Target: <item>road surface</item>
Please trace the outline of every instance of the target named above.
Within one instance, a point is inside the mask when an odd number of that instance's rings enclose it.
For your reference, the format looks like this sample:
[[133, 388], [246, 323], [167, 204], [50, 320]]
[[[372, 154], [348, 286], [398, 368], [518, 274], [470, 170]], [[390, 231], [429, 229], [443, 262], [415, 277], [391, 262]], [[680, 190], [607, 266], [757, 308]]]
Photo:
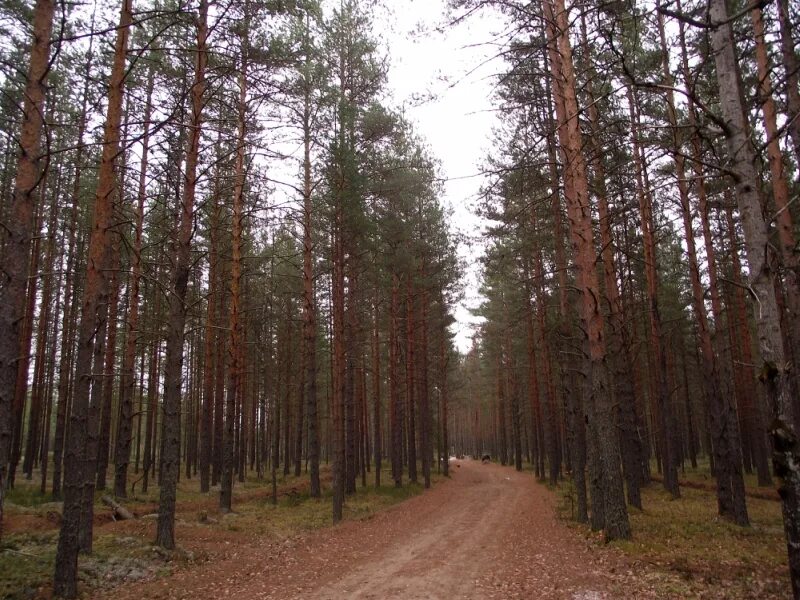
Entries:
[[505, 598], [590, 600], [610, 598], [640, 598], [648, 595], [629, 587], [633, 577], [619, 554], [611, 549], [599, 549], [555, 517], [556, 497], [527, 473], [518, 473], [511, 468], [466, 460], [451, 462], [451, 480], [365, 520], [350, 521], [284, 543], [279, 547], [265, 543], [233, 549], [229, 558], [197, 566], [145, 584], [129, 584], [109, 593], [115, 600], [157, 598], [323, 599], [328, 600], [373, 599], [478, 599]]

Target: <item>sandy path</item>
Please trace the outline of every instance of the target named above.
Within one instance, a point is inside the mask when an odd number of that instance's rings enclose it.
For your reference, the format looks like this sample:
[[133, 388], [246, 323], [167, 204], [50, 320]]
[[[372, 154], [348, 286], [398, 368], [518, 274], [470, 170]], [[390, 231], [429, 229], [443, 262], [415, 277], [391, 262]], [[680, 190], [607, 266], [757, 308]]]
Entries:
[[232, 546], [228, 558], [199, 566], [147, 584], [125, 586], [109, 593], [115, 600], [153, 598], [231, 598], [254, 599], [281, 598], [360, 599], [563, 598], [581, 600], [646, 596], [628, 587], [631, 576], [617, 552], [591, 550], [585, 540], [554, 517], [554, 496], [530, 476], [507, 468], [467, 460], [452, 464], [452, 480], [364, 521], [351, 521], [281, 544], [265, 541], [246, 546]]

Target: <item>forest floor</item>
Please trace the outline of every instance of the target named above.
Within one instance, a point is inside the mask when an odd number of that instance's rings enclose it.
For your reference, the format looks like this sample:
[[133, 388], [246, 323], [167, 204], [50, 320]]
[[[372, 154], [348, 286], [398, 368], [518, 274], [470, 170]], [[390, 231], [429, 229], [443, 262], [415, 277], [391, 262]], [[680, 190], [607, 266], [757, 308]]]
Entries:
[[[681, 501], [671, 501], [655, 482], [644, 491], [645, 511], [631, 511], [634, 540], [605, 545], [600, 536], [570, 521], [569, 484], [550, 491], [527, 472], [471, 460], [451, 462], [451, 479], [437, 478], [431, 491], [418, 486], [362, 488], [347, 501], [344, 523], [330, 526], [330, 497], [319, 501], [307, 498], [303, 478], [282, 481], [278, 506], [271, 505], [268, 487], [251, 481], [237, 488], [233, 515], [222, 516], [216, 511], [216, 495], [186, 494], [178, 506], [177, 535], [180, 551], [165, 554], [151, 546], [155, 522], [147, 516], [154, 506], [141, 497], [127, 505], [145, 517], [132, 521], [113, 522], [100, 512], [93, 557], [81, 561], [85, 596], [118, 600], [214, 598], [268, 599], [273, 598], [366, 599], [553, 598], [595, 600], [610, 598], [789, 598], [778, 501], [759, 499], [748, 501], [754, 526], [743, 530], [714, 518], [714, 497], [709, 491], [687, 488]], [[57, 531], [41, 505], [36, 513], [12, 507], [8, 516], [9, 533], [0, 554], [0, 598], [47, 598], [53, 547]]]
[[646, 597], [646, 591], [619, 551], [594, 552], [591, 544], [555, 517], [557, 498], [527, 473], [466, 459], [451, 464], [451, 480], [395, 506], [363, 519], [348, 520], [339, 526], [280, 541], [260, 536], [247, 545], [234, 548], [228, 557], [203, 566], [201, 570], [190, 569], [141, 585], [123, 587], [113, 592], [114, 600], [138, 600], [146, 598], [199, 598], [285, 599], [289, 598], [346, 599], [573, 598], [578, 599]]

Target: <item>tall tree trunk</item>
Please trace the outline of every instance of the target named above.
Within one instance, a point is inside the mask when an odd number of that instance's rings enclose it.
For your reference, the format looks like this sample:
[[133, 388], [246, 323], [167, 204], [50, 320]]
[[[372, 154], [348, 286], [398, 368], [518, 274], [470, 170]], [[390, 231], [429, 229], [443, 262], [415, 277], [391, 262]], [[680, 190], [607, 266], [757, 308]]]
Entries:
[[140, 338], [139, 323], [139, 307], [140, 283], [142, 271], [142, 259], [144, 210], [146, 198], [146, 182], [148, 166], [150, 141], [150, 122], [152, 115], [152, 97], [154, 86], [155, 68], [151, 65], [148, 71], [143, 126], [142, 144], [137, 195], [137, 206], [135, 216], [135, 235], [131, 258], [131, 274], [129, 285], [127, 331], [121, 370], [119, 409], [114, 453], [115, 467], [114, 494], [118, 497], [125, 497], [132, 438], [133, 398], [135, 383], [134, 367], [137, 347]]
[[[28, 258], [29, 262], [27, 272], [31, 274], [28, 281], [26, 305], [20, 343], [18, 351], [19, 358], [12, 410], [13, 422], [11, 456], [7, 484], [9, 488], [14, 486], [17, 466], [21, 457], [23, 426], [26, 402], [28, 394], [28, 385], [31, 357], [31, 351], [35, 310], [38, 293], [38, 275], [41, 252], [42, 207], [38, 207], [34, 230], [35, 235]], [[41, 196], [46, 197], [48, 178], [43, 174], [44, 178], [41, 188]]]
[[[418, 355], [420, 363], [419, 384], [419, 412], [421, 432], [422, 470], [425, 489], [431, 487], [431, 463], [432, 455], [431, 434], [432, 414], [431, 416], [428, 382], [428, 310], [429, 299], [428, 291], [423, 288], [420, 306], [420, 313], [421, 335]], [[425, 274], [424, 263], [420, 270], [424, 282]]]
[[[317, 360], [316, 356], [317, 330], [316, 308], [314, 294], [313, 251], [314, 251], [313, 230], [311, 142], [313, 133], [311, 129], [312, 108], [310, 94], [311, 82], [304, 80], [304, 100], [303, 123], [304, 149], [303, 172], [303, 327], [305, 378], [305, 398], [308, 415], [308, 457], [310, 480], [310, 496], [316, 498], [321, 497], [321, 488], [319, 466], [320, 454], [319, 423], [317, 393]], [[305, 76], [309, 75], [311, 58], [308, 46], [308, 32], [309, 22], [306, 14], [306, 42]]]
[[449, 409], [449, 382], [448, 378], [449, 354], [447, 351], [447, 341], [446, 314], [444, 306], [444, 299], [440, 298], [440, 305], [442, 308], [442, 321], [441, 330], [439, 338], [440, 345], [439, 350], [439, 370], [441, 379], [439, 384], [440, 392], [440, 421], [443, 468], [443, 473], [445, 477], [449, 477], [449, 458], [450, 454], [449, 423], [448, 411]]
[[[224, 420], [225, 406], [224, 397], [227, 347], [228, 341], [225, 337], [225, 333], [217, 330], [217, 341], [215, 351], [215, 385], [214, 396], [215, 400], [214, 409], [214, 423], [211, 485], [215, 485], [221, 480], [224, 447]], [[223, 323], [227, 308], [225, 287], [221, 284], [225, 279], [220, 258], [218, 253], [218, 285], [219, 295], [216, 320], [218, 324]]]
[[[144, 448], [142, 487], [143, 494], [147, 492], [150, 475], [154, 466], [153, 458], [156, 441], [156, 425], [158, 421], [158, 406], [161, 354], [161, 332], [158, 331], [151, 342], [150, 356], [148, 366], [147, 418]], [[152, 293], [155, 297], [155, 304], [152, 316], [154, 323], [151, 327], [156, 328], [156, 324], [161, 317], [161, 303], [162, 295], [160, 289], [153, 289]]]
[[[557, 407], [550, 345], [547, 333], [546, 318], [546, 308], [547, 304], [544, 291], [545, 283], [544, 266], [541, 248], [537, 248], [534, 252], [534, 273], [536, 292], [536, 308], [539, 334], [538, 345], [541, 351], [541, 360], [543, 364], [545, 380], [543, 406], [546, 412], [544, 419], [546, 423], [544, 431], [547, 449], [550, 485], [556, 485], [561, 470]], [[583, 513], [581, 507], [585, 507], [586, 496], [585, 487], [585, 464], [580, 460], [586, 453], [576, 452], [575, 461], [572, 471], [573, 479], [576, 486], [578, 499], [578, 517]], [[531, 212], [533, 231], [537, 231], [538, 223], [535, 211]]]
[[98, 173], [98, 182], [88, 252], [87, 270], [82, 303], [75, 368], [76, 376], [65, 455], [64, 503], [62, 524], [57, 548], [53, 589], [54, 594], [66, 598], [74, 598], [77, 594], [77, 568], [81, 519], [83, 510], [84, 486], [90, 487], [85, 472], [87, 466], [93, 464], [93, 457], [87, 455], [89, 399], [92, 376], [91, 372], [96, 333], [101, 327], [108, 299], [107, 276], [106, 271], [111, 240], [109, 230], [112, 223], [113, 204], [117, 186], [115, 174], [115, 162], [119, 152], [120, 132], [126, 57], [133, 8], [131, 0], [123, 0], [121, 8], [110, 81], [101, 161]]
[[[536, 342], [533, 309], [534, 299], [531, 289], [526, 289], [526, 322], [528, 369], [528, 393], [532, 417], [538, 442], [537, 455], [535, 470], [537, 478], [544, 479], [544, 432], [543, 413], [541, 400], [537, 362]], [[578, 517], [581, 522], [585, 522], [587, 518], [585, 512]], [[530, 278], [526, 275], [526, 281]], [[585, 497], [583, 505], [585, 509]]]
[[84, 71], [84, 83], [77, 135], [77, 147], [74, 160], [75, 168], [71, 197], [72, 203], [68, 228], [69, 234], [67, 249], [67, 258], [65, 288], [65, 310], [62, 341], [58, 368], [59, 376], [56, 423], [53, 450], [54, 458], [53, 483], [52, 492], [54, 499], [61, 499], [62, 465], [67, 418], [70, 410], [72, 386], [74, 379], [72, 370], [75, 344], [78, 292], [79, 285], [75, 277], [80, 261], [79, 257], [83, 252], [76, 251], [76, 247], [81, 248], [82, 244], [78, 245], [78, 221], [82, 175], [83, 171], [84, 137], [87, 124], [87, 111], [92, 63], [94, 38], [91, 38], [87, 50]]
[[[795, 236], [795, 228], [790, 207], [790, 192], [779, 142], [779, 131], [777, 121], [777, 110], [773, 95], [773, 88], [770, 74], [771, 70], [761, 8], [755, 7], [750, 12], [754, 33], [759, 97], [761, 104], [767, 141], [766, 145], [775, 215], [778, 234], [778, 245], [783, 268], [781, 273], [785, 290], [785, 311], [783, 315], [783, 326], [790, 344], [787, 350], [790, 357], [800, 357], [800, 255], [797, 250], [797, 242]], [[800, 427], [800, 398], [794, 397], [795, 428]], [[795, 73], [795, 96], [799, 93], [797, 87], [797, 73]], [[800, 114], [796, 114], [793, 118], [800, 119]], [[794, 123], [790, 128], [799, 124]]]
[[653, 212], [652, 195], [649, 189], [643, 150], [639, 135], [639, 118], [637, 109], [638, 103], [633, 89], [628, 87], [628, 100], [632, 126], [632, 139], [637, 191], [641, 221], [647, 288], [649, 335], [651, 350], [653, 354], [653, 368], [651, 374], [653, 380], [658, 422], [659, 438], [664, 488], [675, 498], [680, 496], [677, 472], [677, 453], [673, 411], [666, 377], [667, 361], [659, 303], [659, 280], [657, 262], [657, 250], [655, 240], [655, 221]]
[[183, 189], [176, 243], [175, 262], [170, 281], [170, 293], [168, 297], [169, 314], [167, 328], [161, 432], [162, 455], [158, 518], [155, 544], [167, 549], [175, 548], [174, 529], [177, 482], [180, 468], [181, 410], [181, 393], [183, 374], [183, 350], [185, 339], [185, 326], [187, 311], [186, 296], [191, 266], [191, 247], [194, 228], [194, 214], [195, 196], [198, 177], [197, 173], [206, 85], [205, 72], [208, 57], [206, 47], [208, 32], [208, 0], [200, 0], [196, 25], [196, 40], [194, 80], [190, 91], [192, 105]]
[[636, 409], [636, 396], [630, 369], [631, 361], [629, 349], [627, 325], [624, 318], [614, 255], [614, 240], [606, 184], [605, 166], [601, 149], [597, 141], [602, 133], [593, 85], [594, 71], [590, 59], [590, 49], [586, 27], [585, 14], [581, 14], [582, 48], [590, 70], [586, 86], [591, 133], [587, 141], [590, 156], [594, 157], [593, 164], [594, 170], [593, 187], [597, 198], [605, 293], [609, 305], [608, 316], [610, 328], [609, 345], [611, 355], [610, 362], [613, 370], [614, 396], [619, 407], [619, 424], [623, 471], [629, 504], [641, 509], [642, 505], [640, 489], [642, 485], [640, 465], [643, 459]]
[[599, 444], [596, 448], [603, 471], [603, 497], [605, 520], [604, 532], [607, 540], [630, 538], [630, 528], [623, 489], [615, 410], [609, 391], [603, 317], [598, 301], [600, 297], [598, 280], [595, 264], [597, 259], [592, 228], [586, 168], [579, 125], [575, 75], [569, 34], [569, 19], [563, 0], [555, 0], [554, 5], [547, 0], [543, 0], [548, 24], [548, 45], [556, 50], [550, 56], [557, 55], [559, 60], [553, 62], [556, 92], [556, 107], [559, 139], [566, 159], [565, 195], [568, 212], [570, 234], [577, 273], [576, 284], [580, 291], [580, 314], [588, 351], [588, 379], [591, 395], [586, 399], [589, 427], [594, 429]]
[[[223, 512], [229, 512], [232, 508], [234, 457], [235, 446], [234, 433], [236, 404], [239, 396], [242, 379], [241, 348], [243, 341], [243, 333], [241, 317], [241, 280], [242, 258], [242, 237], [246, 147], [247, 70], [249, 59], [249, 1], [245, 6], [245, 21], [241, 41], [241, 64], [239, 78], [239, 90], [237, 124], [238, 129], [234, 177], [232, 224], [232, 252], [230, 286], [230, 321], [228, 389], [225, 407], [225, 421], [223, 433], [223, 442], [220, 507]], [[276, 429], [273, 434], [279, 435]]]
[[337, 524], [342, 518], [346, 477], [344, 427], [344, 417], [343, 410], [346, 381], [345, 350], [344, 278], [343, 217], [342, 197], [343, 191], [343, 176], [340, 172], [340, 184], [334, 218], [333, 245], [333, 295], [332, 299], [333, 339], [333, 371], [332, 375], [333, 387], [331, 414], [333, 465], [333, 522]]
[[[51, 431], [53, 395], [55, 387], [55, 380], [57, 341], [59, 333], [59, 323], [55, 321], [51, 331], [51, 338], [48, 361], [48, 372], [45, 396], [46, 400], [44, 419], [44, 429], [41, 447], [41, 478], [40, 491], [42, 495], [46, 494], [49, 463], [49, 454]], [[57, 289], [54, 314], [57, 315], [66, 312], [63, 304], [61, 304], [62, 298], [61, 294], [62, 290], [63, 273], [59, 275], [56, 285]]]
[[[200, 437], [200, 491], [204, 493], [209, 491], [215, 441], [214, 436], [214, 415], [217, 409], [217, 405], [222, 403], [223, 399], [215, 395], [216, 360], [220, 360], [217, 350], [218, 346], [217, 323], [218, 299], [219, 261], [219, 233], [220, 209], [219, 200], [221, 167], [217, 166], [211, 197], [209, 232], [209, 282], [204, 347], [203, 402]], [[217, 162], [221, 159], [218, 138], [217, 145]]]
[[346, 373], [344, 399], [345, 436], [345, 494], [351, 494], [356, 492], [357, 459], [357, 417], [356, 413], [357, 397], [357, 372], [359, 368], [357, 350], [359, 343], [359, 330], [356, 313], [358, 302], [356, 294], [357, 284], [355, 275], [356, 267], [352, 258], [348, 259], [349, 275], [347, 282], [346, 321], [345, 325], [346, 357]]
[[[120, 265], [120, 240], [118, 233], [113, 242], [112, 259], [112, 268], [110, 284], [110, 303], [108, 315], [108, 335], [106, 345], [102, 384], [100, 425], [96, 463], [96, 489], [105, 490], [109, 459], [109, 454], [111, 431], [111, 417], [114, 382], [114, 370], [116, 354], [117, 326], [121, 288]], [[122, 188], [122, 176], [120, 176], [120, 196]], [[123, 199], [119, 197], [120, 204]]]
[[408, 452], [407, 456], [409, 479], [412, 483], [417, 483], [417, 468], [416, 399], [415, 346], [416, 328], [414, 310], [414, 291], [411, 280], [411, 273], [409, 272], [406, 277], [406, 360], [406, 406], [408, 427], [407, 432], [407, 442]]
[[379, 303], [376, 295], [374, 302], [373, 336], [372, 353], [372, 375], [373, 397], [374, 408], [373, 413], [373, 444], [375, 471], [375, 487], [380, 489], [381, 481], [382, 458], [381, 411], [381, 368]]
[[392, 284], [389, 323], [389, 376], [390, 398], [390, 451], [393, 479], [396, 487], [402, 487], [402, 412], [400, 404], [398, 385], [399, 385], [399, 342], [398, 338], [399, 324], [399, 278], [396, 272], [392, 272]]
[[12, 410], [26, 300], [28, 258], [34, 226], [34, 215], [37, 189], [42, 181], [43, 173], [41, 166], [40, 141], [44, 120], [44, 106], [47, 76], [50, 69], [49, 53], [55, 4], [54, 0], [36, 0], [33, 14], [33, 39], [24, 97], [22, 121], [19, 140], [20, 150], [12, 198], [5, 222], [6, 233], [2, 256], [2, 278], [0, 282], [0, 331], [5, 332], [0, 337], [0, 539], [2, 535], [3, 504], [7, 482], [12, 438]]
[[785, 74], [787, 111], [789, 132], [794, 149], [796, 163], [800, 166], [800, 63], [798, 59], [796, 42], [793, 37], [793, 28], [790, 16], [790, 0], [777, 0], [780, 31], [781, 49]]
[[[29, 415], [28, 433], [23, 471], [29, 481], [32, 477], [32, 472], [39, 446], [38, 442], [44, 397], [44, 387], [45, 355], [50, 332], [51, 306], [53, 287], [53, 276], [55, 253], [55, 233], [58, 210], [58, 198], [60, 193], [61, 165], [57, 165], [58, 180], [53, 193], [48, 215], [46, 255], [44, 262], [44, 271], [37, 331], [37, 336], [33, 385]], [[39, 278], [39, 273], [31, 273], [34, 280]]]
[[[694, 315], [697, 320], [704, 377], [703, 378], [710, 419], [716, 470], [718, 508], [719, 514], [730, 518], [739, 525], [748, 525], [748, 519], [741, 468], [741, 444], [730, 400], [730, 392], [723, 381], [714, 351], [700, 276], [685, 171], [685, 161], [681, 151], [674, 97], [671, 89], [667, 94], [669, 119], [672, 129], [674, 158], [688, 253]], [[716, 286], [716, 269], [713, 246], [708, 229], [705, 183], [701, 171], [697, 171], [696, 183], [702, 211], [705, 213], [703, 227], [712, 285]], [[668, 85], [672, 85], [663, 16], [659, 13], [659, 27], [662, 49], [662, 65]], [[689, 71], [684, 32], [684, 25], [680, 22], [681, 58], [687, 86]], [[716, 324], [721, 323], [718, 298], [711, 302]], [[693, 143], [697, 168], [701, 169], [699, 140]], [[690, 120], [694, 121], [694, 106], [690, 104]], [[719, 295], [716, 287], [712, 291], [712, 295]]]
[[763, 215], [759, 191], [759, 180], [755, 166], [756, 160], [742, 99], [742, 85], [733, 34], [725, 0], [709, 0], [710, 34], [714, 54], [721, 109], [724, 121], [729, 165], [734, 177], [736, 195], [742, 219], [750, 276], [750, 285], [758, 301], [759, 308], [756, 319], [761, 357], [763, 364], [760, 377], [765, 385], [772, 412], [770, 435], [773, 447], [773, 463], [775, 472], [778, 477], [793, 593], [800, 596], [800, 451], [794, 426], [789, 376], [782, 336], [780, 316], [775, 293], [775, 276], [769, 251], [767, 224]]
[[752, 341], [742, 281], [742, 267], [739, 255], [739, 245], [733, 218], [733, 205], [726, 203], [726, 217], [732, 261], [733, 278], [734, 310], [735, 317], [731, 316], [737, 324], [740, 362], [735, 368], [742, 371], [742, 381], [745, 388], [744, 392], [750, 396], [753, 409], [753, 422], [750, 426], [752, 437], [751, 442], [759, 485], [764, 487], [773, 485], [768, 463], [768, 453], [766, 435], [766, 417], [764, 413], [763, 399], [755, 388], [757, 379], [754, 369], [754, 359], [752, 353]]

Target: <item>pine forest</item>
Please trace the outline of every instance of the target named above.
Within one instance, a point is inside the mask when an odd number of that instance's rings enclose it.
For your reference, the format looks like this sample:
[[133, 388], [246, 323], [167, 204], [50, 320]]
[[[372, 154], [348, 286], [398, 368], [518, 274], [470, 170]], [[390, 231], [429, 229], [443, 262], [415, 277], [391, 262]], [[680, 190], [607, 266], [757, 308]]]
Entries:
[[596, 599], [800, 597], [800, 2], [783, 0], [0, 0], [0, 597], [21, 600], [60, 598]]

